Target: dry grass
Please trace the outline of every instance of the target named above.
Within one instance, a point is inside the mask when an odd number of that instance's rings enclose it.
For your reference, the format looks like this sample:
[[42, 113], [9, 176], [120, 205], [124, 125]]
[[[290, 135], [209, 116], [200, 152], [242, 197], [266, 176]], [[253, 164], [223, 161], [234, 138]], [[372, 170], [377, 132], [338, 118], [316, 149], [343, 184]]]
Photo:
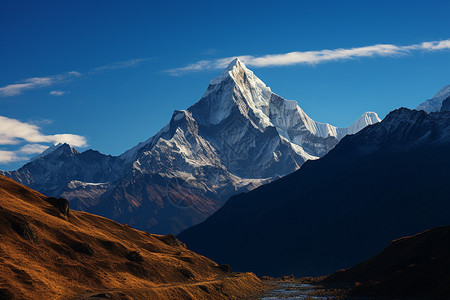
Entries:
[[262, 289], [262, 284], [253, 273], [234, 274], [228, 275], [219, 269], [216, 263], [187, 249], [181, 244], [174, 243], [173, 238], [159, 236], [136, 230], [101, 217], [82, 212], [70, 211], [67, 217], [60, 210], [48, 202], [46, 197], [7, 178], [0, 175], [0, 298], [25, 299], [48, 299], [87, 298], [97, 295], [118, 299], [137, 298], [161, 299], [165, 298], [180, 299], [223, 299], [245, 297]]

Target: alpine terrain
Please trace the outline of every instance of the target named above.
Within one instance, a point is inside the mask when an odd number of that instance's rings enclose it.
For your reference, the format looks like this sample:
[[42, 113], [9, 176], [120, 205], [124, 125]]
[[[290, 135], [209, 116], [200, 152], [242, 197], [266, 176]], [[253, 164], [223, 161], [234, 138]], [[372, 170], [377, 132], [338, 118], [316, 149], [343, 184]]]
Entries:
[[274, 93], [239, 60], [235, 58], [219, 77], [212, 80], [202, 98], [188, 109], [174, 112], [170, 122], [155, 135], [117, 157], [110, 156], [91, 150], [80, 153], [69, 145], [60, 145], [45, 152], [16, 171], [1, 172], [6, 176], [50, 196], [66, 197], [75, 209], [92, 212], [135, 227], [158, 233], [177, 233], [204, 220], [222, 206], [229, 197], [240, 192], [245, 192], [295, 171], [306, 161], [318, 159], [330, 151], [344, 136], [355, 133], [367, 126], [380, 121], [376, 113], [366, 112], [348, 128], [338, 128], [328, 124], [314, 121], [301, 109], [296, 101], [286, 100]]

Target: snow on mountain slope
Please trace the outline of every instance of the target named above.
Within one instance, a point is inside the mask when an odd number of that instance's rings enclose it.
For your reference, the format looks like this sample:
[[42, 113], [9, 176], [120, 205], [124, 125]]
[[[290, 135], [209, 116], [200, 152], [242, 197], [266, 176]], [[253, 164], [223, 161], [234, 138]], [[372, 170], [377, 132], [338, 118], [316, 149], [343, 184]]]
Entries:
[[[296, 101], [286, 100], [272, 92], [262, 81], [239, 60], [235, 58], [221, 75], [212, 80], [201, 99], [186, 110], [175, 110], [169, 123], [154, 136], [130, 149], [118, 157], [108, 157], [98, 153], [91, 155], [96, 163], [86, 164], [84, 157], [86, 152], [69, 154], [59, 159], [55, 155], [62, 146], [28, 164], [14, 173], [5, 174], [52, 196], [66, 195], [71, 201], [78, 201], [78, 208], [87, 210], [139, 228], [160, 233], [176, 233], [202, 221], [217, 210], [232, 195], [250, 190], [297, 170], [305, 161], [321, 157], [334, 147], [344, 135], [354, 133], [367, 126], [380, 121], [376, 113], [366, 113], [348, 128], [338, 128], [329, 124], [314, 121], [299, 107]], [[103, 173], [94, 180], [92, 174]], [[96, 185], [86, 183], [108, 183]]]
[[[98, 151], [88, 150], [81, 153], [72, 146], [65, 144], [60, 144], [46, 150], [19, 169], [15, 171], [0, 171], [1, 175], [7, 176], [22, 184], [37, 190], [44, 194], [51, 196], [60, 196], [69, 191], [72, 196], [67, 198], [72, 201], [71, 206], [79, 210], [85, 210], [94, 203], [98, 203], [98, 199], [94, 201], [79, 200], [86, 197], [86, 190], [82, 195], [72, 192], [80, 186], [74, 182], [82, 182], [101, 183], [114, 181], [121, 175], [122, 165], [121, 160], [117, 157], [102, 154]], [[105, 190], [104, 186], [97, 185], [89, 187], [92, 192], [96, 189]], [[95, 192], [98, 195], [103, 193]]]
[[[222, 74], [211, 81], [203, 97], [195, 104], [188, 109], [194, 118], [201, 127], [214, 128], [215, 132], [220, 124], [226, 123], [228, 118], [238, 119], [242, 117], [245, 129], [260, 133], [270, 127], [274, 127], [281, 137], [293, 144], [292, 148], [298, 149], [297, 153], [306, 159], [312, 159], [322, 156], [328, 151], [344, 136], [348, 134], [353, 134], [365, 127], [381, 121], [375, 112], [366, 112], [354, 123], [347, 128], [338, 128], [329, 124], [314, 121], [301, 109], [295, 100], [286, 100], [274, 93], [239, 60], [235, 59], [229, 65]], [[161, 132], [122, 155], [123, 159], [128, 159], [137, 153], [138, 149], [149, 145], [160, 136]], [[308, 145], [311, 139], [325, 139], [330, 138], [335, 142], [320, 142], [315, 149], [307, 146], [304, 150], [303, 146]], [[327, 148], [319, 144], [330, 144]], [[169, 124], [161, 131], [167, 131]], [[229, 139], [235, 138], [229, 135]], [[236, 137], [240, 137], [238, 133]]]
[[[242, 191], [247, 191], [297, 170], [307, 160], [319, 158], [333, 148], [344, 135], [356, 132], [366, 126], [380, 121], [376, 113], [366, 113], [348, 128], [338, 128], [328, 124], [315, 122], [299, 107], [296, 101], [286, 100], [275, 94], [239, 60], [235, 59], [220, 75], [212, 80], [202, 98], [196, 103], [184, 111], [175, 111], [169, 123], [153, 137], [131, 149], [120, 156], [122, 160], [131, 163], [125, 174], [115, 188], [106, 193], [99, 205], [93, 209], [97, 212], [141, 228], [149, 228], [157, 232], [177, 232], [202, 220], [211, 214], [232, 195]], [[173, 203], [183, 206], [183, 210], [174, 210]]]
[[442, 106], [442, 102], [447, 98], [450, 96], [450, 84], [449, 84], [440, 89], [432, 98], [420, 104], [416, 107], [416, 110], [423, 110], [429, 113], [432, 112], [439, 112]]

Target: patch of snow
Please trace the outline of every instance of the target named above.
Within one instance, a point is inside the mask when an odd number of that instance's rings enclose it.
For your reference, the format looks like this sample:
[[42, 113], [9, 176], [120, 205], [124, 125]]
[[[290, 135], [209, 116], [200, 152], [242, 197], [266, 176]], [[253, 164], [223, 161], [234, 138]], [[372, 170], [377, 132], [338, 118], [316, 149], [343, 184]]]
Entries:
[[107, 186], [111, 184], [109, 182], [101, 183], [96, 183], [84, 182], [76, 180], [71, 180], [67, 185], [67, 187], [71, 189], [75, 189], [81, 187], [85, 188], [91, 186]]

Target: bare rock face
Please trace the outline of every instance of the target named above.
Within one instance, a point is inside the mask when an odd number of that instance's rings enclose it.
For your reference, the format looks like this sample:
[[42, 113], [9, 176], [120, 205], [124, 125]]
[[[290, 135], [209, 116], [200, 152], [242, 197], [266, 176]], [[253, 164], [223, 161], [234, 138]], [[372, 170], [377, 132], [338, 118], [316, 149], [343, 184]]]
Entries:
[[135, 251], [131, 251], [126, 254], [126, 258], [130, 261], [140, 263], [144, 261], [142, 256], [139, 252]]
[[225, 264], [222, 265], [221, 266], [220, 264], [219, 269], [226, 273], [232, 273], [232, 268], [229, 266], [231, 265]]
[[138, 228], [161, 234], [177, 233], [204, 220], [222, 206], [232, 195], [251, 190], [295, 171], [306, 161], [320, 158], [333, 148], [344, 135], [355, 133], [366, 126], [381, 121], [375, 113], [367, 112], [348, 128], [338, 128], [329, 124], [314, 121], [301, 109], [296, 101], [287, 100], [277, 95], [240, 61], [236, 59], [216, 78], [212, 80], [202, 98], [186, 110], [175, 111], [169, 123], [155, 135], [117, 157], [108, 156], [92, 150], [80, 153], [70, 145], [62, 145], [45, 153], [16, 171], [2, 173], [49, 196], [64, 197], [70, 201], [72, 208], [95, 213]]
[[69, 215], [69, 203], [67, 199], [63, 198], [48, 197], [46, 200], [48, 202], [58, 209], [64, 216], [68, 217]]
[[166, 244], [170, 246], [186, 248], [186, 245], [179, 240], [176, 236], [172, 234], [167, 234], [169, 235], [160, 236], [159, 239]]
[[94, 255], [94, 251], [90, 245], [86, 243], [80, 242], [73, 242], [70, 246], [75, 252], [83, 254], [90, 256], [92, 256]]

